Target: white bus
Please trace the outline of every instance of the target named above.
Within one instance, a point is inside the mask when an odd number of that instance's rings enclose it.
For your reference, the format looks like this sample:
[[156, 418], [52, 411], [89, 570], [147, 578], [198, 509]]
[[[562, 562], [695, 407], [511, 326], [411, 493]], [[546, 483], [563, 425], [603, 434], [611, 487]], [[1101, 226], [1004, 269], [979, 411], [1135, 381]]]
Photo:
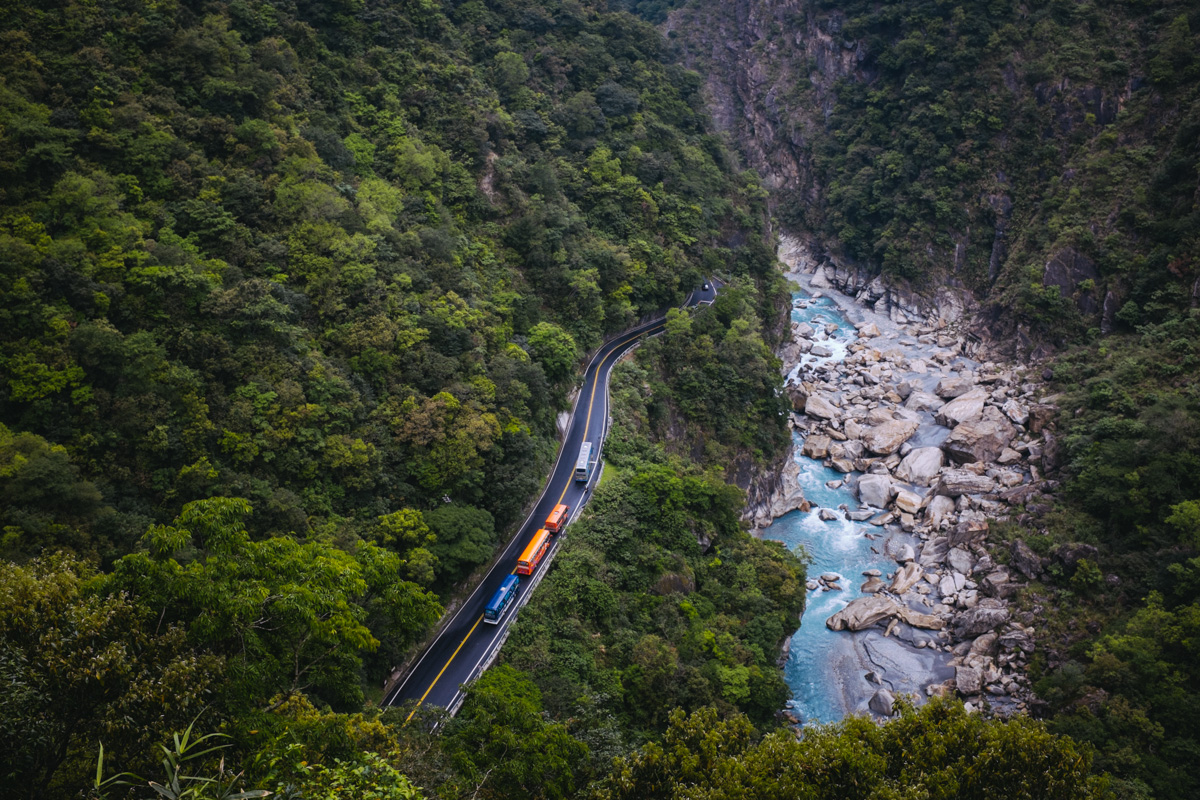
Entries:
[[592, 443], [588, 442], [584, 442], [581, 447], [577, 461], [574, 474], [574, 480], [577, 482], [586, 482], [590, 479], [592, 468], [592, 462], [591, 458], [592, 448]]

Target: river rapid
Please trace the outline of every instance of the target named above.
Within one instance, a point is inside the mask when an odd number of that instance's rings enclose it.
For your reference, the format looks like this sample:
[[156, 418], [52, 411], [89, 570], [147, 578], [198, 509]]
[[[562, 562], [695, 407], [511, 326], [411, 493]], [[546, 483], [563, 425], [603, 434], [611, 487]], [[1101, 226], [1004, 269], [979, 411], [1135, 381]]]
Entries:
[[[947, 633], [896, 626], [889, 636], [881, 626], [854, 633], [827, 629], [825, 620], [864, 594], [859, 586], [873, 574], [885, 581], [898, 569], [897, 558], [908, 547], [920, 547], [920, 541], [894, 524], [874, 525], [863, 516], [878, 518], [878, 514], [864, 511], [853, 488], [861, 472], [845, 474], [801, 454], [806, 432], [794, 429], [794, 458], [799, 467], [798, 481], [813, 510], [789, 512], [764, 531], [763, 537], [780, 541], [809, 559], [809, 599], [799, 629], [792, 637], [783, 676], [794, 694], [789, 706], [792, 716], [804, 724], [835, 722], [849, 715], [878, 712], [880, 700], [872, 710], [871, 699], [883, 689], [895, 696], [907, 694], [922, 702], [929, 686], [954, 677]], [[902, 350], [907, 357], [927, 363], [937, 348], [919, 341], [883, 316], [857, 306], [849, 298], [828, 296], [806, 284], [807, 275], [791, 274], [804, 288], [793, 295], [792, 322], [815, 328], [813, 351], [802, 356], [789, 375], [790, 380], [846, 358], [857, 333], [855, 324], [875, 323], [884, 333], [872, 342], [875, 347]], [[974, 366], [968, 359], [957, 358], [936, 369], [896, 376], [930, 392], [940, 378]], [[922, 412], [920, 426], [906, 447], [938, 447], [951, 431], [934, 423], [931, 412]], [[929, 605], [909, 600], [908, 605], [927, 613]], [[927, 490], [908, 486], [921, 494]]]

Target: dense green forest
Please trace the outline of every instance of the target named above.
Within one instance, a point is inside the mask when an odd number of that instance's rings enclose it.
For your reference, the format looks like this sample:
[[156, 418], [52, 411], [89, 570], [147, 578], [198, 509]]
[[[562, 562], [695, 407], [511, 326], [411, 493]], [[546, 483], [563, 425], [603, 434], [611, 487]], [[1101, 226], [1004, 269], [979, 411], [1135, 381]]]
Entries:
[[[691, 796], [931, 797], [1103, 795], [1088, 745], [1131, 792], [1160, 764], [1186, 774], [1195, 626], [1195, 563], [1183, 561], [1141, 611], [1109, 620], [1111, 635], [1067, 665], [1044, 665], [1064, 712], [1053, 724], [988, 722], [937, 702], [882, 729], [858, 720], [796, 739], [775, 716], [788, 694], [774, 661], [803, 604], [804, 566], [783, 548], [751, 538], [738, 523], [745, 499], [733, 473], [777, 459], [789, 441], [777, 358], [787, 292], [771, 254], [766, 192], [753, 172], [742, 172], [705, 116], [699, 76], [680, 67], [653, 26], [676, 2], [356, 0], [63, 0], [41, 4], [0, 0], [0, 607], [0, 798], [145, 797], [152, 779], [180, 796], [229, 798], [244, 787], [294, 798], [626, 797]], [[555, 426], [586, 355], [609, 336], [674, 305], [711, 273], [729, 281], [711, 309], [669, 313], [665, 332], [617, 369], [606, 476], [494, 667], [473, 686], [459, 715], [375, 707], [381, 680], [419, 646], [464, 582], [497, 551], [536, 494], [555, 452]], [[1080, 465], [1107, 435], [1157, 427], [1111, 392], [1081, 416], [1069, 449]], [[1171, 511], [1146, 511], [1147, 538], [1185, 554], [1195, 494], [1182, 485]], [[1183, 403], [1191, 353], [1179, 347], [1154, 401]], [[1086, 718], [1088, 687], [1105, 687], [1130, 713]], [[1141, 638], [1169, 617], [1174, 647], [1137, 662]], [[1159, 301], [1137, 295], [1123, 323], [1155, 319]], [[1175, 694], [1127, 700], [1165, 669]], [[1087, 362], [1063, 381], [1113, 382]], [[1086, 597], [1089, 573], [1062, 577]]]
[[[956, 281], [970, 288], [985, 309], [973, 333], [1004, 352], [1051, 354], [1042, 367], [1060, 410], [1053, 434], [1045, 440], [1050, 494], [993, 527], [997, 559], [1007, 559], [1007, 539], [1021, 538], [1046, 558], [1046, 578], [1030, 587], [1019, 602], [1041, 621], [1033, 675], [1052, 729], [1096, 746], [1096, 765], [1114, 774], [1114, 790], [1126, 797], [1190, 798], [1199, 782], [1196, 716], [1200, 709], [1200, 392], [1200, 6], [1173, 0], [1022, 3], [1001, 2], [735, 2], [736, 11], [721, 17], [714, 2], [695, 0], [672, 30], [679, 51], [734, 86], [735, 131], [772, 164], [798, 163], [800, 180], [781, 188], [772, 199], [785, 228], [810, 235], [842, 261], [920, 288]], [[737, 19], [731, 28], [756, 43], [735, 54], [722, 53], [695, 23], [696, 19]]]
[[1098, 326], [1131, 328], [1143, 322], [1162, 322], [1194, 302], [1200, 223], [1195, 198], [1200, 117], [1200, 12], [1192, 2], [1105, 2], [1090, 3], [1051, 2], [1028, 8], [1012, 3], [817, 3], [813, 8], [841, 15], [837, 37], [863, 44], [872, 81], [841, 80], [827, 133], [813, 143], [812, 156], [825, 191], [823, 204], [794, 203], [792, 218], [840, 243], [848, 255], [920, 283], [953, 272], [1005, 311], [1040, 329], [1061, 334]]
[[[555, 449], [555, 426], [584, 354], [642, 317], [678, 303], [703, 275], [720, 272], [734, 287], [689, 351], [709, 385], [662, 373], [655, 423], [683, 425], [707, 458], [766, 463], [786, 441], [771, 348], [782, 291], [764, 231], [764, 194], [752, 173], [738, 174], [704, 119], [696, 76], [668, 63], [659, 33], [634, 17], [583, 3], [410, 3], [213, 2], [5, 4], [0, 93], [0, 518], [6, 559], [0, 618], [5, 793], [70, 797], [93, 771], [101, 740], [110, 770], [150, 768], [157, 744], [198, 717], [197, 732], [223, 731], [256, 780], [271, 774], [264, 760], [353, 722], [388, 670], [422, 640], [461, 581], [488, 560], [537, 492]], [[736, 524], [742, 497], [719, 470], [649, 459], [640, 483], [657, 491], [666, 466], [679, 469], [684, 493], [660, 553], [645, 556], [643, 581], [667, 569], [659, 560], [698, 556], [680, 537], [697, 524], [728, 542], [727, 563], [778, 562], [793, 585], [799, 564], [775, 550], [760, 555]], [[771, 686], [758, 705], [781, 697], [771, 653], [798, 611], [794, 585], [755, 652], [742, 647], [715, 662]], [[751, 703], [744, 691], [725, 691], [716, 665], [690, 708], [728, 696], [727, 711]], [[337, 756], [358, 760], [380, 750], [346, 732]], [[329, 775], [287, 775], [315, 793]], [[736, 579], [712, 567], [713, 595]], [[725, 599], [703, 618], [720, 629]], [[640, 596], [645, 587], [632, 580], [618, 589]]]

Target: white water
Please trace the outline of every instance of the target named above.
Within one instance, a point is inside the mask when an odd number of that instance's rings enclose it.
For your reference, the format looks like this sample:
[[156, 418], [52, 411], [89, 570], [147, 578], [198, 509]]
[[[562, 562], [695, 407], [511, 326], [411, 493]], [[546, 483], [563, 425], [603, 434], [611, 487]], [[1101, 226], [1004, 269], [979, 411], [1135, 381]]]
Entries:
[[[863, 594], [859, 590], [865, 569], [879, 569], [885, 578], [898, 566], [888, 554], [913, 538], [897, 530], [847, 520], [845, 510], [859, 510], [859, 504], [850, 487], [858, 474], [844, 475], [800, 454], [803, 437], [795, 433], [795, 460], [802, 466], [799, 480], [806, 498], [816, 506], [838, 511], [838, 520], [821, 521], [816, 512], [793, 512], [777, 519], [765, 534], [810, 557], [808, 572], [811, 579], [828, 572], [841, 574], [842, 591], [811, 591], [800, 628], [793, 636], [784, 676], [795, 697], [790, 704], [805, 724], [837, 721], [848, 715], [867, 713], [867, 702], [882, 685], [897, 694], [907, 693], [922, 701], [925, 686], [950, 676], [946, 653], [912, 647], [876, 629], [855, 633], [830, 631], [824, 624], [827, 618]], [[815, 341], [833, 351], [830, 357], [803, 356], [803, 366], [845, 359], [856, 329], [829, 298], [812, 299], [804, 292], [793, 296], [806, 301], [807, 308], [793, 308], [792, 321], [810, 323], [818, 332]], [[917, 435], [935, 445], [948, 431], [932, 424], [932, 414]], [[900, 636], [910, 642], [933, 639], [932, 633], [904, 628]], [[829, 341], [820, 340], [825, 323], [839, 324]], [[833, 490], [825, 483], [846, 480], [846, 484]], [[876, 684], [867, 679], [868, 672], [879, 676]], [[918, 376], [936, 382], [938, 375]]]

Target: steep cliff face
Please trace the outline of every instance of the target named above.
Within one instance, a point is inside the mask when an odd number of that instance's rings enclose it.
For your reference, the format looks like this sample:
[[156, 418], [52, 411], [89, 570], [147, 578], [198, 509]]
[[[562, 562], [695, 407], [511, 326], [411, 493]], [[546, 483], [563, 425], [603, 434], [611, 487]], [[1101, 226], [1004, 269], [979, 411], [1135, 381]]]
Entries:
[[710, 112], [717, 126], [735, 141], [751, 167], [757, 170], [771, 189], [801, 193], [810, 203], [819, 204], [821, 185], [812, 172], [811, 143], [833, 109], [835, 80], [846, 78], [866, 82], [874, 76], [863, 65], [866, 54], [861, 44], [840, 38], [842, 15], [835, 13], [820, 18], [803, 0], [734, 0], [730, 2], [697, 3], [672, 14], [665, 25], [667, 36], [680, 42], [685, 63], [704, 75]]
[[965, 288], [979, 305], [976, 334], [1024, 352], [1095, 328], [1106, 332], [1162, 319], [1200, 301], [1196, 157], [1200, 132], [1200, 61], [1196, 56], [1200, 12], [1186, 3], [1162, 2], [1152, 11], [1119, 1], [1098, 9], [1055, 3], [1034, 10], [1014, 3], [965, 2], [953, 9], [922, 3], [803, 0], [697, 0], [672, 13], [664, 28], [685, 62], [704, 76], [710, 113], [772, 190], [774, 210], [785, 230], [809, 239], [810, 248], [851, 279], [855, 293], [882, 274], [885, 285], [930, 299], [947, 286]]

